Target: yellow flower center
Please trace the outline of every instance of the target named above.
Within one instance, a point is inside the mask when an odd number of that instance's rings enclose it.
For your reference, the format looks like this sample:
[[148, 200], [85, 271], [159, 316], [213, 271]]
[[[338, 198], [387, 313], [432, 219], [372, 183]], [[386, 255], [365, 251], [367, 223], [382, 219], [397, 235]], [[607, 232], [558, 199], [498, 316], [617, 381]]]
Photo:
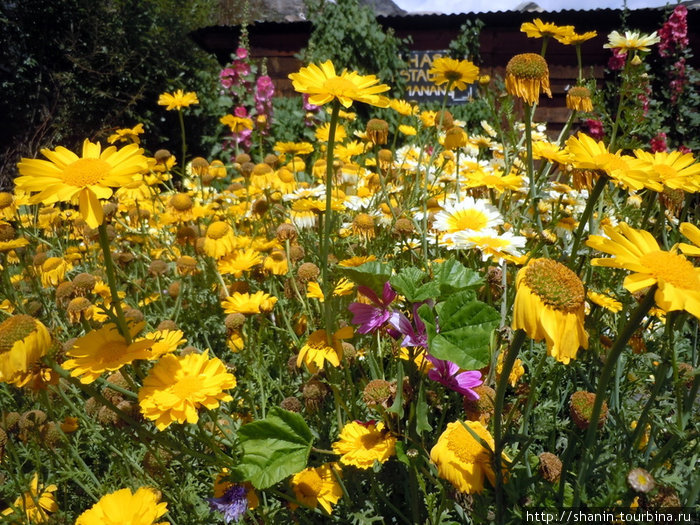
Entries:
[[69, 185], [79, 187], [86, 187], [98, 183], [108, 174], [111, 169], [111, 165], [107, 162], [101, 159], [87, 158], [82, 158], [75, 161], [64, 168], [63, 175], [63, 182]]
[[537, 54], [531, 53], [515, 55], [508, 63], [506, 69], [506, 74], [511, 75], [519, 79], [534, 79], [538, 80], [545, 79], [549, 76], [548, 66], [544, 58]]
[[9, 318], [0, 324], [0, 354], [10, 351], [15, 343], [22, 340], [36, 330], [36, 320], [32, 317], [24, 314], [20, 314]]
[[452, 452], [463, 462], [469, 464], [475, 463], [486, 451], [479, 442], [475, 440], [469, 432], [460, 424], [451, 431], [447, 438], [447, 448]]
[[353, 221], [353, 226], [360, 230], [372, 230], [374, 227], [374, 221], [372, 217], [368, 214], [364, 213], [359, 213]]
[[229, 225], [226, 222], [218, 221], [211, 224], [207, 230], [207, 237], [211, 239], [218, 239], [222, 238], [227, 235], [230, 229]]
[[443, 72], [444, 77], [449, 81], [455, 81], [461, 79], [462, 76], [460, 72], [456, 70], [449, 70]]
[[7, 207], [11, 205], [13, 201], [13, 195], [7, 192], [0, 192], [0, 209], [2, 209]]
[[309, 470], [303, 474], [302, 479], [298, 482], [297, 487], [302, 494], [308, 497], [320, 494], [323, 484], [322, 479], [315, 470]]
[[488, 218], [481, 211], [473, 209], [455, 211], [448, 219], [448, 230], [452, 232], [464, 230], [483, 230], [488, 224]]
[[193, 206], [193, 202], [190, 196], [186, 194], [180, 193], [173, 196], [170, 200], [170, 205], [178, 211], [185, 211], [190, 210]]
[[571, 97], [586, 98], [590, 98], [591, 94], [589, 89], [585, 87], [581, 86], [576, 86], [569, 89], [568, 93]]
[[361, 436], [359, 440], [361, 446], [367, 450], [371, 450], [380, 445], [383, 440], [382, 435], [379, 431], [373, 430], [368, 433]]
[[67, 311], [70, 313], [76, 313], [85, 310], [90, 307], [92, 303], [88, 299], [84, 297], [76, 297], [70, 301], [67, 307]]
[[666, 164], [654, 164], [653, 168], [662, 180], [666, 180], [674, 178], [677, 176], [677, 171], [673, 167]]
[[533, 261], [526, 267], [524, 279], [526, 285], [547, 305], [555, 309], [567, 312], [575, 312], [583, 308], [585, 295], [583, 285], [579, 277], [564, 265], [550, 259], [538, 259]]
[[171, 391], [174, 395], [181, 399], [191, 398], [192, 394], [202, 391], [202, 379], [198, 376], [188, 376], [180, 379], [172, 386]]
[[278, 176], [280, 180], [284, 183], [290, 183], [294, 181], [294, 174], [290, 171], [287, 169], [282, 168], [278, 172]]
[[62, 259], [57, 257], [51, 257], [44, 262], [42, 266], [42, 270], [46, 272], [52, 271], [60, 266], [62, 262]]
[[353, 82], [343, 77], [334, 77], [326, 80], [323, 85], [322, 91], [337, 96], [345, 96], [351, 98], [355, 95], [357, 88]]
[[693, 264], [681, 255], [663, 251], [655, 251], [644, 255], [640, 259], [640, 263], [647, 268], [654, 277], [670, 284], [678, 288], [694, 291], [700, 289], [700, 280]]

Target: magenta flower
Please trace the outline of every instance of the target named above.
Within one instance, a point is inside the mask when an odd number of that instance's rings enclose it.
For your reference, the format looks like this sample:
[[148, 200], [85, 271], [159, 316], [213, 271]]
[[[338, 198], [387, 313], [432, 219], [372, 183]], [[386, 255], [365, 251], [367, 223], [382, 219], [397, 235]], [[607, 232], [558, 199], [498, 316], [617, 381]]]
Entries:
[[602, 140], [604, 136], [604, 130], [603, 125], [601, 121], [596, 119], [586, 119], [584, 124], [588, 129], [588, 134], [596, 140]]
[[428, 373], [428, 378], [442, 384], [446, 387], [459, 393], [471, 400], [479, 400], [479, 395], [473, 389], [483, 384], [480, 371], [468, 371], [460, 372], [460, 367], [456, 364], [450, 361], [438, 359], [426, 353], [425, 358], [433, 364], [433, 368]]
[[381, 300], [372, 289], [364, 286], [359, 286], [357, 290], [371, 300], [371, 305], [357, 302], [351, 303], [347, 308], [354, 314], [351, 323], [361, 325], [357, 330], [358, 333], [365, 334], [376, 331], [394, 315], [393, 311], [389, 309], [389, 305], [397, 295], [388, 281], [384, 285]]
[[395, 313], [390, 317], [389, 322], [397, 333], [391, 335], [397, 339], [400, 335], [405, 336], [400, 346], [407, 347], [420, 347], [426, 349], [428, 348], [428, 344], [426, 328], [424, 323], [417, 314], [417, 310], [424, 303], [416, 303], [413, 307], [413, 317], [415, 325], [402, 313]]
[[659, 152], [666, 152], [668, 149], [666, 141], [667, 137], [666, 133], [660, 131], [655, 137], [650, 140], [650, 148], [653, 153]]
[[248, 51], [246, 48], [240, 47], [236, 49], [236, 54], [239, 59], [244, 59], [248, 57]]

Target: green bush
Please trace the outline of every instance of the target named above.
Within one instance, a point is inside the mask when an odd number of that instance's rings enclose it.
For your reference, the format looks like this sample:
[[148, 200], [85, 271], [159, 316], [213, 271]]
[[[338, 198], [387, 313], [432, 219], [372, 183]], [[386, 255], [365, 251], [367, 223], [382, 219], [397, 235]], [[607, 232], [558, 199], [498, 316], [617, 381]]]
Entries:
[[166, 130], [173, 129], [171, 118], [157, 103], [158, 95], [164, 91], [179, 88], [197, 91], [202, 102], [195, 114], [201, 116], [188, 119], [191, 152], [197, 150], [197, 137], [209, 134], [205, 117], [215, 86], [216, 62], [190, 42], [186, 34], [195, 27], [208, 24], [216, 4], [215, 0], [200, 0], [185, 3], [174, 0], [116, 0], [105, 2], [86, 0], [24, 0], [20, 2], [3, 2], [0, 8], [0, 46], [3, 50], [3, 62], [0, 68], [0, 110], [4, 123], [0, 132], [0, 187], [9, 185], [16, 163], [21, 156], [35, 156], [39, 148], [60, 145], [76, 149], [85, 138], [104, 140], [114, 129], [143, 123], [153, 143], [178, 150], [180, 145], [162, 142], [170, 138]]

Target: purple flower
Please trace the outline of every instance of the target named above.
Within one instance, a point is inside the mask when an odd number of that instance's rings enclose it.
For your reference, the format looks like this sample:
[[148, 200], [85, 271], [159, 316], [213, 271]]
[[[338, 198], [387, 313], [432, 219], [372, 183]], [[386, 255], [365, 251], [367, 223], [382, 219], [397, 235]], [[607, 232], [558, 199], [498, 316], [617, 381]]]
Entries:
[[349, 304], [348, 309], [354, 314], [351, 323], [361, 325], [357, 330], [358, 333], [365, 334], [373, 332], [377, 330], [387, 321], [391, 318], [394, 312], [388, 308], [391, 302], [393, 301], [397, 294], [391, 287], [388, 281], [384, 284], [381, 300], [374, 291], [367, 287], [363, 286], [358, 286], [358, 291], [371, 300], [372, 305], [357, 302]]
[[415, 327], [407, 317], [400, 313], [395, 313], [389, 320], [392, 327], [399, 332], [395, 337], [399, 335], [404, 335], [404, 338], [400, 345], [404, 347], [421, 347], [427, 350], [428, 346], [426, 326], [417, 314], [417, 309], [421, 304], [416, 304], [413, 309], [414, 313], [413, 317], [415, 322]]
[[224, 520], [227, 524], [233, 521], [238, 521], [245, 513], [248, 507], [247, 490], [243, 485], [231, 485], [221, 497], [217, 498], [207, 498], [211, 508], [224, 514]]
[[428, 372], [428, 378], [442, 384], [446, 387], [459, 393], [472, 400], [479, 400], [479, 395], [471, 389], [481, 385], [483, 382], [480, 371], [471, 371], [459, 372], [460, 368], [458, 365], [450, 361], [438, 359], [427, 354], [424, 357], [433, 364], [433, 368]]

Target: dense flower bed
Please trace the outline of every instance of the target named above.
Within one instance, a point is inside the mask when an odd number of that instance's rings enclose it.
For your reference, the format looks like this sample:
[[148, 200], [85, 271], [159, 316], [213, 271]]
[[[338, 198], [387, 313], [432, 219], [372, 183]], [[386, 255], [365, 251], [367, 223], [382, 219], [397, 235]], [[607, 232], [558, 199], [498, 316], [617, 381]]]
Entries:
[[[390, 88], [374, 76], [337, 69], [331, 61], [305, 66], [289, 76], [304, 105], [315, 139], [269, 144], [274, 87], [265, 74], [253, 80], [245, 48], [221, 74], [221, 85], [237, 106], [220, 120], [230, 131], [218, 159], [187, 158], [184, 121], [199, 99], [194, 92], [163, 93], [158, 103], [180, 116], [183, 150], [146, 152], [143, 126], [119, 130], [104, 145], [87, 139], [78, 153], [62, 147], [42, 150], [43, 159], [22, 159], [14, 192], [0, 194], [0, 261], [3, 281], [0, 308], [0, 500], [8, 523], [124, 524], [246, 522], [267, 523], [519, 523], [527, 509], [618, 506], [626, 509], [695, 506], [699, 489], [691, 476], [697, 465], [698, 320], [700, 316], [700, 229], [696, 226], [700, 167], [692, 152], [661, 147], [620, 149], [623, 120], [644, 110], [633, 79], [659, 37], [629, 32], [608, 37], [623, 79], [616, 114], [602, 117], [584, 73], [568, 92], [569, 121], [557, 134], [532, 118], [540, 96], [551, 96], [546, 51], [550, 38], [575, 47], [596, 35], [537, 21], [522, 26], [528, 36], [543, 39], [542, 54], [517, 54], [507, 65], [503, 84], [479, 75], [479, 68], [465, 60], [437, 58], [431, 71], [433, 82], [449, 91], [477, 83], [493, 114], [472, 130], [445, 109], [429, 110], [390, 96]], [[682, 9], [663, 27], [661, 53], [670, 53], [684, 32]], [[361, 105], [392, 110], [394, 123], [375, 117], [362, 124], [352, 110]]]

